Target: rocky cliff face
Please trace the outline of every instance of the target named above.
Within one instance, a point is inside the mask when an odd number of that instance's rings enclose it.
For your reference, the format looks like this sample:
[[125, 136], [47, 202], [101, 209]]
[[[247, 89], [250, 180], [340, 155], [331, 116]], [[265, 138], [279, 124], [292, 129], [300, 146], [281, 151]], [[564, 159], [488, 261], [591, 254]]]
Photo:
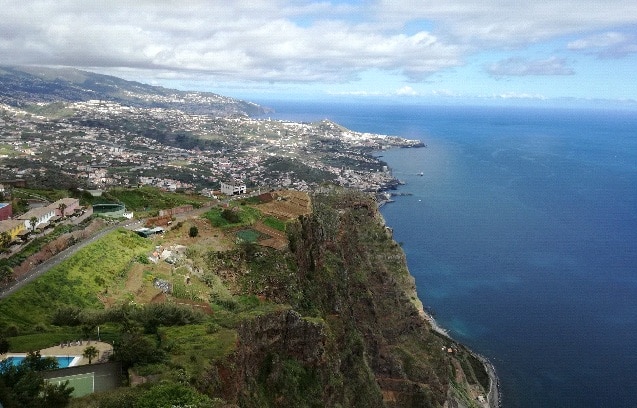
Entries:
[[407, 269], [403, 252], [385, 226], [373, 200], [368, 196], [344, 190], [335, 190], [313, 197], [313, 213], [300, 219], [289, 231], [291, 254], [295, 261], [296, 273], [272, 274], [283, 278], [269, 281], [271, 290], [276, 287], [278, 299], [285, 299], [291, 308], [248, 319], [238, 327], [238, 342], [234, 354], [210, 368], [201, 383], [208, 393], [240, 406], [251, 407], [271, 406], [282, 407], [442, 407], [455, 395], [465, 395], [464, 406], [473, 403], [470, 391], [480, 387], [465, 350], [432, 330], [420, 311], [413, 280]]

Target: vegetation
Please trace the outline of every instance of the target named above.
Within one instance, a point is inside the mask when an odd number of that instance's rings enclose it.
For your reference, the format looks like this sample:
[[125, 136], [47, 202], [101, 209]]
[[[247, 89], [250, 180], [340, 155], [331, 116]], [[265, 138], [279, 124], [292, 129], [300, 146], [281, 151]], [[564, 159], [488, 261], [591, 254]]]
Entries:
[[281, 157], [271, 157], [264, 161], [263, 166], [267, 169], [268, 173], [279, 173], [283, 174], [292, 173], [297, 177], [308, 182], [313, 182], [318, 183], [335, 180], [336, 176], [332, 173], [326, 171], [313, 168], [296, 159]]
[[54, 385], [46, 382], [39, 372], [57, 368], [57, 363], [55, 359], [50, 357], [42, 357], [39, 352], [33, 352], [28, 354], [19, 365], [13, 365], [6, 360], [0, 363], [0, 400], [4, 407], [24, 407], [61, 408], [68, 405], [73, 388], [68, 387], [68, 383], [63, 383], [59, 385]]
[[79, 198], [84, 205], [91, 205], [103, 203], [113, 203], [124, 204], [128, 210], [134, 211], [139, 213], [143, 216], [155, 216], [162, 209], [167, 209], [184, 205], [191, 205], [196, 208], [198, 208], [209, 199], [202, 196], [196, 195], [189, 195], [182, 193], [176, 193], [163, 191], [156, 187], [144, 186], [135, 188], [114, 188], [104, 192], [101, 197], [93, 197], [89, 194], [85, 194], [78, 191], [74, 195]]
[[56, 226], [53, 231], [48, 233], [44, 236], [40, 236], [31, 240], [23, 247], [21, 251], [8, 257], [9, 258], [0, 259], [0, 267], [5, 266], [13, 268], [19, 265], [30, 256], [41, 251], [44, 246], [65, 234], [84, 229], [91, 221], [88, 219], [78, 225], [71, 225], [65, 224]]
[[96, 347], [92, 346], [87, 346], [84, 350], [82, 354], [83, 357], [88, 359], [89, 363], [90, 364], [91, 364], [93, 359], [99, 356], [99, 351]]
[[[419, 303], [401, 250], [380, 221], [375, 202], [368, 196], [341, 189], [313, 198], [313, 213], [288, 222], [266, 215], [247, 204], [209, 210], [204, 215], [211, 223], [188, 221], [176, 224], [166, 236], [146, 239], [122, 228], [91, 244], [0, 303], [0, 338], [6, 338], [11, 351], [37, 350], [66, 340], [92, 337], [98, 325], [102, 338], [115, 343], [113, 358], [126, 369], [157, 383], [88, 396], [71, 401], [71, 407], [118, 407], [177, 406], [220, 407], [232, 404], [247, 407], [308, 407], [331, 406], [364, 407], [439, 407], [445, 404], [449, 390], [466, 401], [472, 398], [468, 385], [485, 388], [489, 383], [483, 366], [468, 351], [447, 338], [434, 334], [418, 314]], [[248, 238], [240, 242], [228, 239], [248, 232], [257, 234], [258, 222], [287, 233], [290, 246], [286, 251], [258, 245]], [[172, 251], [174, 244], [190, 245], [184, 253], [166, 262], [150, 254], [164, 248]], [[396, 404], [384, 402], [383, 393], [390, 389]], [[96, 350], [85, 347], [84, 356], [92, 363]], [[468, 384], [455, 383], [457, 370], [461, 370]], [[222, 250], [210, 244], [224, 241]], [[440, 351], [452, 346], [454, 354]]]
[[25, 188], [19, 188], [15, 187], [11, 190], [14, 198], [32, 199], [38, 199], [46, 201], [53, 202], [58, 200], [69, 196], [68, 190], [58, 189], [47, 189]]
[[224, 208], [212, 208], [202, 216], [209, 220], [214, 227], [228, 228], [233, 227], [248, 225], [252, 224], [261, 218], [261, 214], [256, 208], [245, 206], [234, 206], [236, 207]]
[[271, 217], [268, 217], [264, 218], [263, 223], [268, 226], [277, 230], [284, 232], [286, 228], [286, 222], [270, 216]]
[[63, 262], [35, 281], [25, 286], [10, 297], [0, 302], [0, 324], [8, 325], [15, 324], [22, 328], [27, 329], [39, 323], [46, 324], [51, 321], [53, 312], [62, 305], [73, 305], [85, 308], [97, 308], [102, 306], [98, 296], [110, 284], [125, 275], [134, 257], [151, 249], [152, 243], [127, 230], [120, 229], [109, 234], [99, 242], [93, 243], [82, 249], [73, 257]]
[[161, 383], [153, 384], [147, 384], [131, 388], [124, 388], [98, 394], [93, 394], [77, 399], [72, 399], [69, 408], [140, 408], [173, 407], [210, 408], [222, 408], [228, 406], [218, 399], [212, 399], [194, 389], [190, 386], [169, 381], [162, 381]]

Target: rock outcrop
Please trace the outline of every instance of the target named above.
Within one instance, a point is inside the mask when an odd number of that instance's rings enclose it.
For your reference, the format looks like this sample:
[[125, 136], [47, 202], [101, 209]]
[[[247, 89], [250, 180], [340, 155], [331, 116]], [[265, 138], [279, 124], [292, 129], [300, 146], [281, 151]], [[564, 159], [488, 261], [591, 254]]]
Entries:
[[288, 279], [270, 283], [278, 288], [278, 297], [286, 300], [290, 308], [246, 319], [237, 327], [238, 337], [235, 351], [223, 361], [216, 362], [200, 383], [207, 393], [243, 407], [303, 407], [443, 407], [462, 394], [461, 406], [472, 406], [472, 392], [484, 392], [470, 360], [472, 356], [462, 347], [434, 331], [422, 315], [421, 304], [417, 298], [413, 279], [407, 269], [402, 249], [392, 238], [370, 196], [345, 190], [331, 190], [313, 197], [313, 214], [300, 217], [298, 222], [289, 228], [290, 249], [296, 265], [295, 274], [280, 274]]

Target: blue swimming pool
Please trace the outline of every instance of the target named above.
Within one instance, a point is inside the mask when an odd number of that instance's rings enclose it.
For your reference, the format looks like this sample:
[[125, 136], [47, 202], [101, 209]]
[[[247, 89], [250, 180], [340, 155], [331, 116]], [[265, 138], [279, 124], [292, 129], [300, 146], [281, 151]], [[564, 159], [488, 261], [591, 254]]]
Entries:
[[[75, 356], [69, 355], [71, 356], [42, 356], [45, 357], [53, 357], [57, 360], [59, 368], [66, 368], [70, 366], [76, 365], [80, 358], [79, 356]], [[19, 365], [25, 358], [25, 356], [8, 356], [6, 360], [15, 366]]]

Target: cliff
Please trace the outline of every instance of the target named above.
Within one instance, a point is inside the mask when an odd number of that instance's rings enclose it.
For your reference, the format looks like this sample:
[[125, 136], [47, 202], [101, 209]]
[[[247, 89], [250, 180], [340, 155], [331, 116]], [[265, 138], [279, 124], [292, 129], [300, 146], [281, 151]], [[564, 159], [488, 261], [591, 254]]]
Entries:
[[422, 306], [416, 295], [414, 281], [407, 269], [403, 251], [393, 239], [372, 198], [357, 192], [337, 189], [314, 195], [312, 214], [302, 217], [288, 228], [291, 252], [273, 261], [272, 256], [254, 248], [244, 250], [245, 266], [242, 277], [236, 281], [247, 292], [290, 305], [286, 308], [245, 319], [238, 325], [236, 347], [226, 358], [215, 362], [200, 379], [198, 388], [206, 393], [242, 407], [414, 407], [479, 406], [478, 395], [487, 395], [488, 378], [482, 364], [463, 347], [434, 331], [423, 315]]

